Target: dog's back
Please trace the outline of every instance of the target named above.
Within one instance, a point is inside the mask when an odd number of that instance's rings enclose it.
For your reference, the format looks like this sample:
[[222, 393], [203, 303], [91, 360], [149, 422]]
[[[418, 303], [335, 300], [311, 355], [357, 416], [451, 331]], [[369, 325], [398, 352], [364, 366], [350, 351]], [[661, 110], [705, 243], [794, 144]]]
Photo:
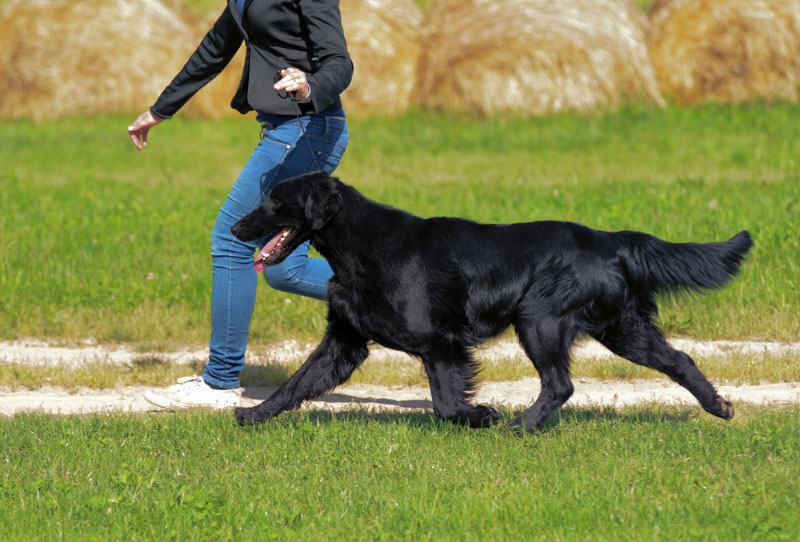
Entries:
[[632, 231], [606, 232], [569, 222], [548, 221], [508, 224], [483, 224], [460, 218], [436, 217], [425, 219], [371, 200], [344, 184], [344, 212], [336, 225], [342, 231], [330, 237], [337, 244], [348, 243], [348, 255], [357, 266], [337, 266], [336, 256], [331, 254], [337, 281], [350, 283], [355, 276], [361, 277], [361, 286], [374, 306], [383, 308], [387, 322], [395, 319], [388, 313], [405, 314], [411, 328], [431, 330], [427, 340], [438, 334], [450, 337], [458, 334], [469, 347], [491, 338], [519, 320], [520, 312], [548, 312], [573, 320], [578, 333], [597, 333], [618, 308], [630, 303], [647, 313], [654, 313], [656, 293], [719, 288], [736, 273], [752, 242], [746, 230], [722, 243], [671, 243], [644, 233]]

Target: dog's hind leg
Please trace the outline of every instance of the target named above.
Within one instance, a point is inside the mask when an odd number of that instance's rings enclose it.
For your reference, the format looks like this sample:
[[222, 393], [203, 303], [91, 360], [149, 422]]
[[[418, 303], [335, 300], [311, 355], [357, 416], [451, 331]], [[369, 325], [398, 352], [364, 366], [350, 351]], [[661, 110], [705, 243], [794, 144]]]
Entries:
[[592, 336], [614, 353], [634, 363], [662, 372], [692, 393], [706, 411], [724, 419], [731, 419], [735, 413], [731, 403], [720, 396], [712, 385], [697, 367], [691, 357], [685, 353], [674, 349], [668, 344], [661, 331], [648, 319], [639, 315], [626, 314], [617, 326]]
[[571, 396], [574, 390], [569, 373], [569, 351], [574, 335], [557, 319], [540, 318], [532, 321], [521, 320], [516, 326], [519, 339], [525, 353], [532, 361], [540, 376], [541, 382], [540, 393], [533, 405], [508, 424], [512, 429], [533, 432], [542, 425], [547, 418], [564, 404]]
[[329, 322], [327, 331], [321, 343], [298, 370], [264, 402], [252, 408], [237, 408], [234, 413], [239, 425], [249, 425], [261, 423], [284, 411], [298, 408], [304, 400], [313, 399], [332, 389], [349, 378], [353, 372], [368, 357], [368, 350], [365, 339], [358, 334], [347, 324], [334, 320]]
[[496, 424], [500, 416], [494, 408], [484, 405], [472, 405], [470, 401], [474, 394], [475, 383], [478, 367], [469, 353], [460, 344], [432, 351], [422, 357], [428, 376], [435, 414], [443, 419], [472, 427], [486, 427]]

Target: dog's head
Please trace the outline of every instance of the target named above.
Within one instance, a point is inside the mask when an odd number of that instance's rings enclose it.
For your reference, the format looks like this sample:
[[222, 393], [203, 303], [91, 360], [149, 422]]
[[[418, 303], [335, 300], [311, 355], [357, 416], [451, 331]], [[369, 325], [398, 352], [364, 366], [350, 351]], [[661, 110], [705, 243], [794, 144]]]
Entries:
[[246, 242], [269, 239], [262, 249], [256, 265], [275, 265], [282, 261], [302, 243], [309, 239], [320, 230], [340, 211], [342, 203], [341, 182], [326, 173], [319, 171], [290, 178], [276, 185], [261, 206], [240, 220], [231, 228], [231, 232], [239, 239]]

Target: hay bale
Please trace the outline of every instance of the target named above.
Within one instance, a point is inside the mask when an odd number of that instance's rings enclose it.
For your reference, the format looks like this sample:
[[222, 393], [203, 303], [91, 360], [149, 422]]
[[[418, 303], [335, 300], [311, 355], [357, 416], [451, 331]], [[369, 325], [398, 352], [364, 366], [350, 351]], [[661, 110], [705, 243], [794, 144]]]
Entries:
[[352, 83], [341, 98], [349, 114], [362, 114], [366, 113], [393, 114], [405, 110], [409, 105], [415, 82], [415, 70], [420, 51], [422, 13], [412, 0], [341, 0], [340, 5], [342, 20], [349, 51], [355, 67]]
[[[227, 116], [239, 116], [239, 112], [230, 107], [230, 103], [238, 88], [242, 74], [246, 53], [244, 42], [231, 61], [217, 77], [199, 91], [184, 107], [181, 111], [190, 116], [197, 116], [205, 118], [217, 119]], [[219, 8], [209, 18], [195, 25], [195, 31], [196, 37], [188, 54], [178, 64], [171, 66], [172, 72], [168, 78], [168, 82], [173, 77], [188, 59], [189, 55], [212, 26], [226, 5], [226, 0], [221, 0]], [[150, 102], [155, 102], [155, 95]], [[257, 113], [251, 112], [252, 117]]]
[[[11, 0], [0, 14], [0, 118], [32, 117], [38, 120], [53, 118], [64, 114], [123, 112], [139, 112], [154, 102], [159, 93], [184, 64], [209, 26], [174, 0]], [[190, 108], [198, 113], [216, 116], [227, 109], [233, 91], [228, 92], [223, 105], [212, 105], [217, 100], [214, 89], [210, 88], [197, 96]]]
[[487, 114], [496, 112], [535, 115], [568, 110], [584, 111], [616, 106], [624, 99], [631, 98], [662, 103], [655, 81], [645, 42], [646, 17], [628, 0], [444, 0], [435, 4], [426, 15], [424, 22], [428, 32], [423, 44], [418, 71], [419, 100], [426, 107]]
[[649, 40], [650, 53], [660, 90], [680, 103], [725, 102], [737, 103], [762, 99], [770, 100], [779, 99], [797, 101], [800, 87], [800, 0], [659, 0], [650, 9], [651, 32]]

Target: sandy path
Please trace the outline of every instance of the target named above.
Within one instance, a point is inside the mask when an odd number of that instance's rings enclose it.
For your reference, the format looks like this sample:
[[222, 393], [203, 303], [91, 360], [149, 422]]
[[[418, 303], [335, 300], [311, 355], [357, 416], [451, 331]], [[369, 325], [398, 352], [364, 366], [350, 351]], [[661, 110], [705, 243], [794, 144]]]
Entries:
[[[0, 389], [0, 413], [10, 415], [25, 411], [38, 411], [63, 414], [98, 412], [140, 412], [159, 410], [141, 398], [147, 388], [138, 386], [103, 390], [83, 389], [71, 391], [56, 387], [46, 387], [33, 391]], [[694, 398], [684, 389], [668, 381], [654, 380], [622, 381], [602, 381], [594, 379], [576, 379], [575, 384], [576, 391], [568, 404], [572, 406], [611, 406], [618, 407], [645, 402], [657, 402], [669, 404], [696, 404]], [[361, 408], [372, 410], [414, 410], [431, 408], [430, 392], [427, 387], [395, 387], [375, 385], [356, 384], [341, 387], [317, 401], [307, 402], [303, 408], [334, 410]], [[785, 403], [800, 403], [800, 382], [741, 386], [719, 386], [720, 393], [734, 403], [741, 402], [760, 404]], [[539, 391], [539, 379], [527, 378], [519, 381], [483, 383], [477, 395], [477, 401], [511, 408], [527, 407]], [[275, 388], [251, 387], [245, 389], [241, 405], [252, 406], [269, 396]]]
[[[56, 387], [14, 391], [0, 387], [0, 414], [8, 415], [31, 410], [64, 414], [113, 411], [140, 412], [154, 410], [142, 397], [146, 387], [133, 387], [99, 390], [85, 388], [71, 391]], [[167, 353], [137, 352], [124, 348], [109, 348], [87, 344], [77, 348], [55, 347], [42, 342], [32, 341], [0, 342], [0, 361], [36, 364], [79, 364], [89, 362], [127, 363], [140, 358], [155, 357], [175, 363], [188, 363], [205, 359], [208, 353], [202, 350]], [[694, 398], [684, 389], [667, 380], [605, 381], [594, 379], [575, 379], [575, 395], [567, 403], [574, 406], [597, 405], [622, 406], [645, 402], [696, 404]], [[431, 409], [430, 393], [427, 387], [403, 387], [357, 384], [343, 386], [319, 400], [307, 403], [304, 408], [341, 410], [355, 407], [371, 409]], [[671, 343], [677, 348], [695, 355], [725, 355], [732, 352], [749, 353], [763, 352], [800, 354], [800, 343], [714, 341], [706, 342], [674, 338]], [[777, 383], [764, 385], [719, 386], [720, 393], [731, 401], [761, 404], [779, 403], [800, 403], [800, 383]], [[477, 393], [477, 401], [511, 408], [528, 406], [539, 391], [539, 380], [534, 377], [512, 382], [485, 382]], [[251, 356], [276, 362], [292, 362], [305, 357], [314, 346], [285, 342]], [[501, 342], [482, 349], [479, 355], [485, 358], [523, 357], [518, 345], [512, 342]], [[603, 347], [593, 341], [574, 347], [573, 357], [613, 357]], [[250, 406], [268, 397], [274, 388], [252, 387], [245, 389], [241, 405]], [[409, 358], [404, 354], [377, 347], [372, 349], [370, 359]]]

